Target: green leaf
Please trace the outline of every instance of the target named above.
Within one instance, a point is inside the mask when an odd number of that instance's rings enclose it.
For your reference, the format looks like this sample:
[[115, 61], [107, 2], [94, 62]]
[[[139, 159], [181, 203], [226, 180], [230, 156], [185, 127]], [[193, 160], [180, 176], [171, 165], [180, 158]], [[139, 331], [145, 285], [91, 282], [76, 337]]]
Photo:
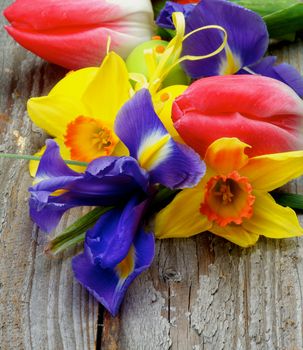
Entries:
[[86, 231], [92, 227], [103, 214], [113, 208], [111, 207], [97, 207], [77, 220], [71, 225], [65, 229], [62, 233], [49, 242], [45, 249], [45, 252], [50, 254], [55, 255], [84, 241]]
[[278, 11], [283, 10], [288, 7], [292, 5], [296, 4], [300, 2], [299, 0], [229, 0], [237, 4], [256, 12], [262, 16], [265, 16]]
[[159, 190], [153, 199], [151, 203], [148, 212], [149, 217], [162, 209], [169, 204], [180, 191], [181, 190], [172, 190], [163, 186], [160, 186]]
[[269, 32], [271, 37], [276, 38], [280, 38], [288, 34], [295, 33], [303, 29], [303, 3], [298, 3], [290, 6], [286, 8], [263, 17], [266, 23]]
[[154, 12], [154, 16], [156, 19], [159, 14], [162, 8], [165, 6], [166, 0], [154, 0], [152, 1]]
[[284, 193], [272, 193], [272, 194], [275, 199], [277, 203], [283, 206], [287, 206], [293, 209], [296, 209], [303, 210], [303, 195], [298, 194]]
[[299, 0], [233, 0], [229, 0], [251, 10], [261, 15], [266, 23], [269, 34], [271, 38], [294, 41], [295, 37], [295, 33], [303, 29], [303, 3]]

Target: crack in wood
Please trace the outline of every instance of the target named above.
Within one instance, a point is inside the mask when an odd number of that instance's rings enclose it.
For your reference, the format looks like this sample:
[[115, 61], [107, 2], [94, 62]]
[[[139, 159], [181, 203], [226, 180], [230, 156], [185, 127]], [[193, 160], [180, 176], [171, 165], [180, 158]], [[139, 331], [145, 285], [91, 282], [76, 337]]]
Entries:
[[104, 323], [104, 309], [102, 305], [100, 304], [99, 303], [98, 312], [98, 317], [96, 341], [96, 345], [95, 349], [98, 350], [102, 350], [102, 339]]

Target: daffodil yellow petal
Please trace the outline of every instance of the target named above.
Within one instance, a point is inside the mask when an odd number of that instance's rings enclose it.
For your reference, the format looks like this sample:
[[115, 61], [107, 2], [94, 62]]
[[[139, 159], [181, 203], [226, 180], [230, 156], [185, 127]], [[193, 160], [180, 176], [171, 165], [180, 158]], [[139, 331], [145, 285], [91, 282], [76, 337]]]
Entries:
[[[53, 140], [59, 145], [60, 149], [60, 153], [63, 159], [66, 160], [71, 160], [70, 150], [66, 147], [63, 141], [57, 138]], [[31, 177], [35, 177], [39, 165], [39, 161], [31, 160], [29, 163], [29, 170]], [[83, 172], [85, 171], [85, 167], [81, 166], [73, 165], [69, 165], [69, 167], [75, 171], [79, 172]], [[34, 156], [40, 156], [40, 157], [44, 154], [46, 147], [47, 146], [43, 146]]]
[[114, 150], [112, 154], [112, 156], [119, 156], [117, 157], [125, 156], [129, 156], [129, 151], [127, 147], [122, 143], [124, 142], [119, 141]]
[[97, 73], [99, 68], [97, 67], [90, 67], [86, 68], [80, 69], [76, 71], [71, 71], [53, 87], [48, 96], [58, 95], [62, 95], [81, 99], [88, 86]]
[[89, 110], [89, 113], [91, 117], [101, 120], [109, 125], [113, 125], [118, 111], [121, 107], [130, 97], [131, 86], [129, 82], [127, 69], [124, 61], [114, 52], [110, 52], [103, 61], [102, 64], [97, 73], [87, 88], [83, 96], [83, 102]]
[[241, 171], [241, 175], [248, 177], [253, 187], [253, 188], [267, 192], [282, 186], [289, 181], [302, 175], [303, 173], [303, 151], [295, 151], [291, 152], [287, 152], [265, 155], [251, 158], [246, 166]]
[[169, 133], [175, 140], [179, 142], [184, 143], [180, 136], [174, 127], [173, 122], [171, 117], [172, 113], [172, 105], [176, 97], [180, 96], [187, 88], [189, 86], [183, 85], [175, 85], [164, 88], [160, 91], [154, 96], [153, 101], [154, 106], [157, 114], [162, 122]]
[[239, 170], [246, 165], [248, 161], [248, 157], [245, 153], [245, 148], [250, 147], [250, 146], [236, 138], [222, 138], [213, 142], [208, 148], [205, 155], [205, 162], [207, 166], [212, 168], [219, 174], [227, 174], [235, 170]]
[[228, 240], [244, 248], [249, 247], [253, 245], [258, 241], [259, 237], [259, 235], [255, 233], [250, 232], [240, 225], [232, 224], [228, 225], [224, 227], [221, 227], [215, 224], [214, 224], [211, 230], [210, 231], [215, 234]]
[[66, 128], [68, 124], [79, 116], [86, 116], [87, 112], [83, 104], [78, 100], [67, 96], [61, 95], [51, 95], [53, 96], [48, 96], [29, 99], [27, 105], [28, 114], [34, 123], [38, 126], [43, 129], [52, 136], [58, 137], [63, 136], [66, 132]]
[[199, 185], [192, 189], [186, 189], [180, 192], [168, 206], [163, 209], [156, 215], [155, 222], [155, 236], [160, 239], [167, 238], [174, 238], [189, 237], [210, 229], [212, 225], [212, 223], [208, 221], [207, 217], [200, 213], [200, 206], [203, 199], [203, 191], [204, 185]]
[[277, 204], [271, 196], [267, 193], [255, 192], [256, 200], [254, 206], [254, 213], [250, 220], [244, 220], [243, 224], [242, 224], [245, 229], [253, 233], [266, 236], [266, 237], [279, 239], [300, 236], [303, 234], [303, 230], [294, 211], [287, 207], [283, 207]]

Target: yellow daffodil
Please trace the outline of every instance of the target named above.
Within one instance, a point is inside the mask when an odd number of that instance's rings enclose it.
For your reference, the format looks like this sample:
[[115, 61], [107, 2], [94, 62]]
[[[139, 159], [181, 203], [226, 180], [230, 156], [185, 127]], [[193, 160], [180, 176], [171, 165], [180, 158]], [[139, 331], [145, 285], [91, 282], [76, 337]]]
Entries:
[[204, 160], [207, 167], [206, 175], [195, 188], [182, 190], [173, 201], [156, 216], [155, 225], [156, 238], [183, 237], [189, 237], [204, 231], [208, 231], [225, 238], [242, 247], [247, 247], [253, 245], [261, 235], [271, 238], [283, 238], [299, 236], [303, 234], [303, 230], [300, 226], [295, 213], [292, 209], [278, 205], [268, 192], [280, 187], [289, 181], [303, 174], [303, 151], [295, 151], [258, 156], [250, 158], [245, 154], [245, 149], [250, 146], [235, 138], [221, 138], [212, 143], [208, 148]]
[[[101, 66], [81, 69], [70, 73], [57, 84], [50, 92], [48, 96], [32, 98], [28, 101], [28, 113], [33, 122], [51, 135], [60, 146], [60, 151], [63, 158], [87, 162], [104, 155], [127, 155], [127, 150], [114, 133], [113, 128], [116, 115], [120, 108], [130, 97], [132, 93], [124, 61], [114, 52], [110, 52], [104, 60]], [[31, 162], [30, 166], [31, 174], [35, 173], [38, 162]]]

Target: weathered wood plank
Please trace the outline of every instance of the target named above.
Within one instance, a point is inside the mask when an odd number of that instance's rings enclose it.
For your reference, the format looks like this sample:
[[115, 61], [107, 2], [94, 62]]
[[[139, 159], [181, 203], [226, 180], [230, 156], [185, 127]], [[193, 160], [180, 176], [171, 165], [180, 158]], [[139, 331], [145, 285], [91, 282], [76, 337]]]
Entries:
[[[202, 350], [265, 350], [296, 350], [303, 349], [303, 324], [302, 320], [303, 288], [303, 238], [278, 241], [262, 238], [254, 248], [242, 249], [222, 239], [206, 234], [197, 237], [184, 240], [165, 240], [157, 243], [157, 253], [151, 269], [133, 283], [128, 293], [120, 314], [116, 319], [108, 320], [104, 325], [102, 350], [117, 349], [144, 349], [148, 350], [161, 349], [183, 350], [187, 349]], [[272, 49], [272, 53], [278, 55], [280, 61], [290, 62], [303, 73], [303, 43], [295, 43], [287, 46], [279, 45]], [[287, 186], [292, 192], [303, 193], [303, 181], [296, 181]], [[108, 342], [108, 334], [113, 334], [117, 341]]]
[[[15, 349], [55, 349], [86, 349], [90, 350], [95, 348], [98, 308], [96, 301], [73, 280], [69, 255], [59, 259], [50, 259], [43, 254], [43, 238], [29, 218], [27, 201], [28, 197], [27, 187], [32, 183], [28, 173], [27, 165], [24, 161], [6, 160], [1, 159], [0, 164], [0, 191], [1, 195], [0, 218], [1, 229], [0, 234], [0, 350]], [[26, 113], [26, 102], [29, 97], [45, 94], [66, 72], [55, 66], [44, 63], [20, 47], [10, 39], [2, 27], [4, 20], [1, 16], [0, 47], [0, 151], [30, 154], [34, 152], [44, 143], [46, 136], [31, 123]], [[76, 210], [64, 218], [62, 226], [72, 222], [81, 212]], [[7, 0], [0, 0], [0, 12], [12, 2]]]

